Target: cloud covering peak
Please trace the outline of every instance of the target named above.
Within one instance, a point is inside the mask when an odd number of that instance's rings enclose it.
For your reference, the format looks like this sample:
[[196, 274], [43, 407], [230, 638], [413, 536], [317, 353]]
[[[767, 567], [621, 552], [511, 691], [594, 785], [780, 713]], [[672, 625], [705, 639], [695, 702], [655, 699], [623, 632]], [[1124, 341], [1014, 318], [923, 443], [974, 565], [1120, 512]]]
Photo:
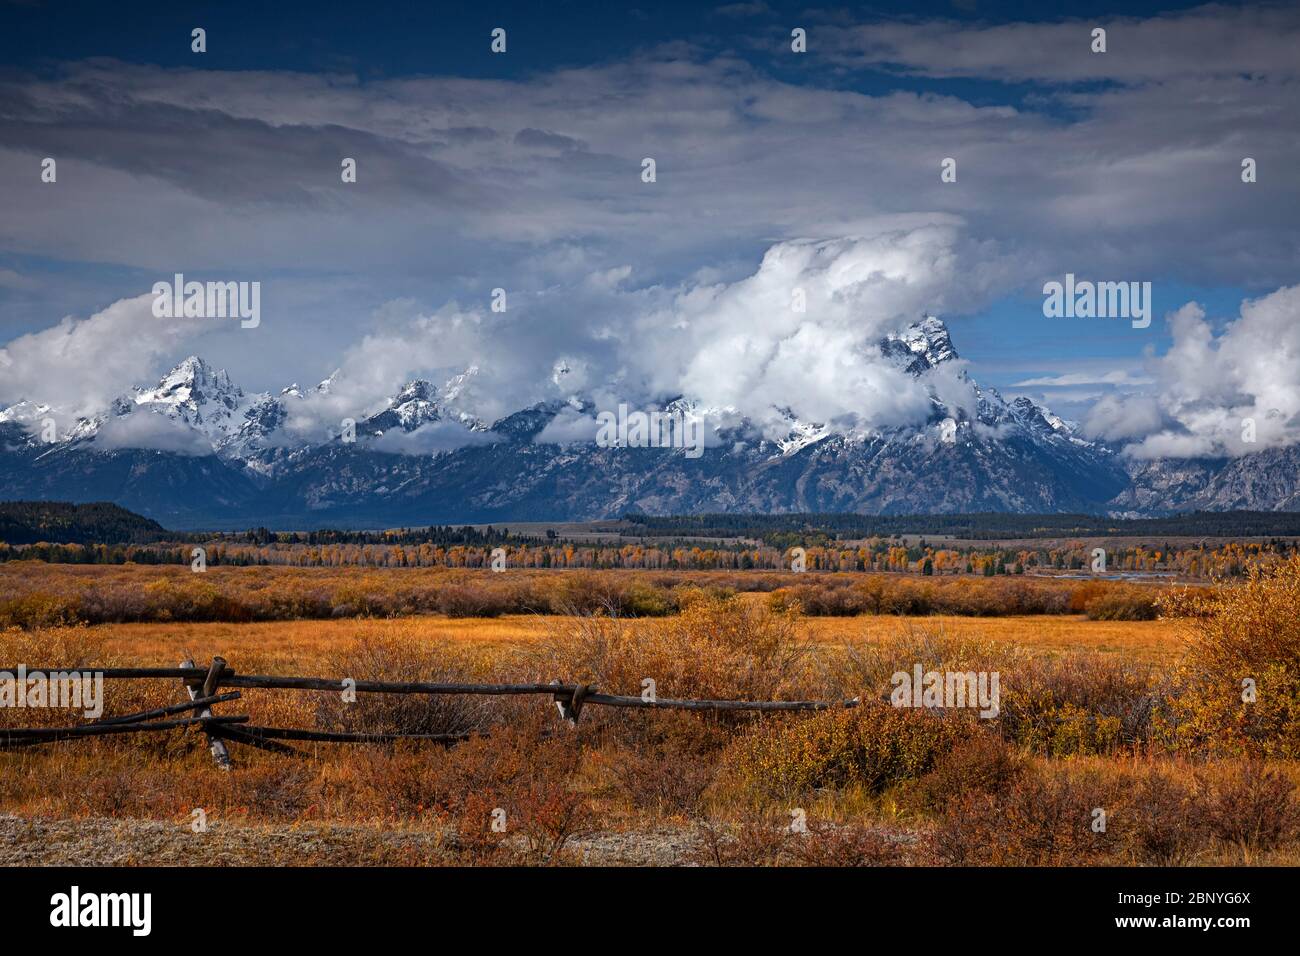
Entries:
[[1127, 443], [1127, 452], [1137, 458], [1236, 456], [1268, 448], [1300, 443], [1300, 286], [1290, 286], [1241, 304], [1239, 315], [1216, 334], [1202, 306], [1192, 301], [1167, 316], [1174, 343], [1167, 352], [1147, 363], [1157, 382], [1150, 394], [1112, 395], [1100, 400], [1086, 421], [1087, 428], [1099, 437]]

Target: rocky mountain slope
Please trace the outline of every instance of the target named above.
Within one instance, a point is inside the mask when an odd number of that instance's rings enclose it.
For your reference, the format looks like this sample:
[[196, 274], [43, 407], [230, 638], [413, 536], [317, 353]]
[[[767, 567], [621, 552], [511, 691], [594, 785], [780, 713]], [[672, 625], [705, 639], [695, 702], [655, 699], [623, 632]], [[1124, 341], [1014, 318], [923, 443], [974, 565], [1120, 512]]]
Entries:
[[[355, 442], [340, 433], [314, 443], [296, 440], [284, 428], [296, 405], [330, 389], [330, 379], [306, 392], [294, 384], [277, 393], [249, 394], [197, 356], [186, 359], [153, 386], [136, 388], [98, 416], [82, 419], [51, 442], [39, 426], [49, 409], [32, 399], [0, 412], [0, 497], [113, 501], [174, 527], [285, 527], [421, 525], [434, 522], [593, 519], [631, 513], [846, 511], [888, 514], [996, 511], [1162, 514], [1178, 510], [1300, 510], [1300, 451], [1284, 448], [1232, 460], [1131, 462], [1026, 398], [1010, 400], [968, 379], [944, 322], [929, 317], [879, 343], [881, 354], [927, 387], [931, 409], [925, 423], [890, 429], [839, 431], [788, 416], [788, 433], [774, 438], [743, 419], [707, 417], [707, 448], [696, 458], [679, 448], [603, 448], [589, 440], [559, 444], [539, 439], [559, 416], [590, 418], [596, 410], [584, 396], [542, 403], [487, 424], [458, 404], [477, 370], [470, 368], [441, 386], [420, 379], [404, 384], [388, 402], [355, 420]], [[121, 438], [163, 425], [184, 438], [184, 448], [138, 448]], [[436, 429], [447, 451], [412, 453], [421, 446], [393, 440], [428, 435]], [[664, 410], [691, 406], [682, 398]], [[938, 388], [940, 376], [959, 387]]]

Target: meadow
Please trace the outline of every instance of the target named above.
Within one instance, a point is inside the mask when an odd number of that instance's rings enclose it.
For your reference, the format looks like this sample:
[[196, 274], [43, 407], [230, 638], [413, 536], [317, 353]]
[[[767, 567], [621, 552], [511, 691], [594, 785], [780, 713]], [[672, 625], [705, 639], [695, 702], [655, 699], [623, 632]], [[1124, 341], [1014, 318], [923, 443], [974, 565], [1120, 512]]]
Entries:
[[[86, 740], [0, 751], [0, 825], [13, 849], [9, 862], [793, 865], [1300, 864], [1300, 561], [1295, 557], [1235, 583], [1202, 588], [1051, 579], [923, 579], [909, 576], [764, 573], [527, 571], [505, 573], [447, 569], [211, 568], [201, 576], [169, 566], [62, 566], [20, 561], [1, 566], [0, 666], [164, 666], [221, 655], [239, 672], [412, 681], [592, 682], [603, 692], [637, 695], [651, 676], [661, 697], [769, 700], [862, 698], [860, 707], [809, 714], [721, 714], [591, 708], [571, 727], [545, 698], [398, 698], [363, 694], [350, 705], [334, 692], [248, 691], [218, 712], [249, 714], [254, 723], [307, 728], [471, 734], [462, 744], [303, 745], [294, 759], [233, 744], [234, 770], [215, 769], [201, 732]], [[1000, 713], [989, 721], [969, 709], [891, 707], [891, 676], [915, 668], [1000, 675]], [[121, 714], [178, 702], [183, 689], [166, 681], [108, 683], [108, 714]], [[67, 713], [0, 710], [1, 726], [67, 725]], [[196, 809], [208, 825], [194, 833]]]
[[1148, 620], [1156, 617], [1156, 600], [1169, 583], [1145, 583], [1046, 576], [933, 576], [905, 573], [750, 571], [680, 571], [517, 569], [498, 574], [479, 569], [432, 567], [389, 568], [250, 566], [214, 566], [195, 574], [188, 566], [51, 564], [35, 560], [0, 563], [0, 626], [27, 628], [78, 623], [283, 621], [438, 614], [453, 618], [488, 618], [511, 614], [571, 615], [600, 614], [640, 618], [674, 615], [698, 595], [762, 594], [774, 610], [796, 609], [806, 616], [919, 615], [997, 616], [1037, 614], [1085, 615], [1093, 619]]

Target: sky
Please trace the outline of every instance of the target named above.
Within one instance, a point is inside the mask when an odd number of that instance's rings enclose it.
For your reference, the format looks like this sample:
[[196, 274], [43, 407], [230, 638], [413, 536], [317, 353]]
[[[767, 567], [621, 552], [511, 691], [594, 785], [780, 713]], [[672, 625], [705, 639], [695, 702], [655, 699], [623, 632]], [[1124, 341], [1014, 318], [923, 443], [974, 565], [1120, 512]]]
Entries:
[[[417, 375], [441, 383], [472, 368], [460, 400], [486, 420], [540, 400], [579, 392], [638, 402], [684, 394], [761, 419], [777, 408], [847, 428], [902, 424], [926, 413], [924, 398], [884, 367], [866, 346], [928, 313], [945, 319], [970, 376], [1011, 396], [1024, 394], [1141, 455], [1241, 454], [1240, 420], [1258, 416], [1264, 445], [1300, 440], [1300, 56], [1300, 10], [1295, 5], [1071, 4], [1067, 16], [1038, 3], [959, 2], [897, 5], [516, 3], [362, 4], [103, 4], [0, 1], [0, 405], [31, 399], [82, 416], [196, 353], [251, 391], [313, 384], [338, 371], [332, 395], [294, 425], [305, 435], [382, 400]], [[152, 285], [177, 273], [202, 281], [259, 281], [262, 319], [255, 329], [222, 320], [161, 321], [151, 313]], [[1045, 317], [1043, 284], [1070, 275], [1094, 281], [1151, 283], [1151, 320]], [[357, 182], [341, 181], [343, 159], [356, 160]], [[505, 53], [490, 49], [495, 28], [506, 30]], [[192, 29], [206, 30], [206, 51], [192, 50]], [[1096, 27], [1106, 30], [1106, 52], [1092, 52]], [[791, 49], [795, 28], [806, 32], [806, 53]], [[56, 181], [42, 181], [44, 159], [56, 160]], [[943, 160], [955, 159], [956, 181], [942, 181]], [[1243, 159], [1254, 159], [1255, 182], [1242, 182]], [[505, 290], [506, 311], [492, 311], [494, 289]], [[791, 310], [792, 290], [805, 294], [806, 312]], [[655, 182], [643, 182], [644, 159], [655, 160]]]

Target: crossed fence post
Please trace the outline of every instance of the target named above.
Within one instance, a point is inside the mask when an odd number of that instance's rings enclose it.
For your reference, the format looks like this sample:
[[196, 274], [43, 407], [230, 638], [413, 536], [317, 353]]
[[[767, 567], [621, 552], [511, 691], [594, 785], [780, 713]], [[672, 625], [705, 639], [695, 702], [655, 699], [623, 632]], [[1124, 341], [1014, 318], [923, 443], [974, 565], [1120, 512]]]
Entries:
[[[241, 697], [239, 690], [219, 694], [220, 687], [328, 691], [341, 690], [345, 682], [328, 678], [237, 674], [222, 657], [214, 656], [206, 671], [187, 658], [176, 668], [125, 668], [81, 669], [77, 672], [115, 679], [180, 679], [190, 701], [126, 715], [100, 718], [89, 724], [74, 727], [0, 729], [0, 749], [18, 748], [83, 737], [201, 727], [216, 765], [225, 772], [233, 768], [227, 742], [237, 742], [283, 755], [302, 756], [302, 752], [279, 742], [283, 740], [346, 743], [377, 743], [411, 739], [450, 745], [467, 739], [471, 735], [388, 732], [350, 732], [248, 725], [248, 716], [213, 716], [212, 706]], [[562, 719], [576, 726], [585, 705], [611, 706], [616, 708], [763, 712], [810, 711], [859, 706], [860, 698], [835, 701], [765, 701], [673, 699], [651, 699], [598, 693], [594, 684], [564, 684], [557, 678], [549, 684], [453, 684], [412, 682], [356, 681], [356, 691], [396, 694], [550, 695]], [[30, 668], [27, 673], [61, 671], [65, 668]], [[155, 719], [194, 711], [193, 716], [169, 720]]]
[[[191, 700], [213, 697], [226, 664], [225, 658], [217, 656], [212, 659], [208, 672], [201, 685], [201, 689], [196, 689], [195, 683], [183, 679], [183, 684]], [[209, 743], [209, 749], [218, 768], [225, 771], [232, 769], [232, 763], [224, 740], [214, 732], [211, 725], [205, 725], [204, 729]], [[210, 707], [202, 707], [197, 716], [201, 719], [213, 717]], [[179, 666], [186, 668], [197, 667], [191, 658], [181, 661]]]

